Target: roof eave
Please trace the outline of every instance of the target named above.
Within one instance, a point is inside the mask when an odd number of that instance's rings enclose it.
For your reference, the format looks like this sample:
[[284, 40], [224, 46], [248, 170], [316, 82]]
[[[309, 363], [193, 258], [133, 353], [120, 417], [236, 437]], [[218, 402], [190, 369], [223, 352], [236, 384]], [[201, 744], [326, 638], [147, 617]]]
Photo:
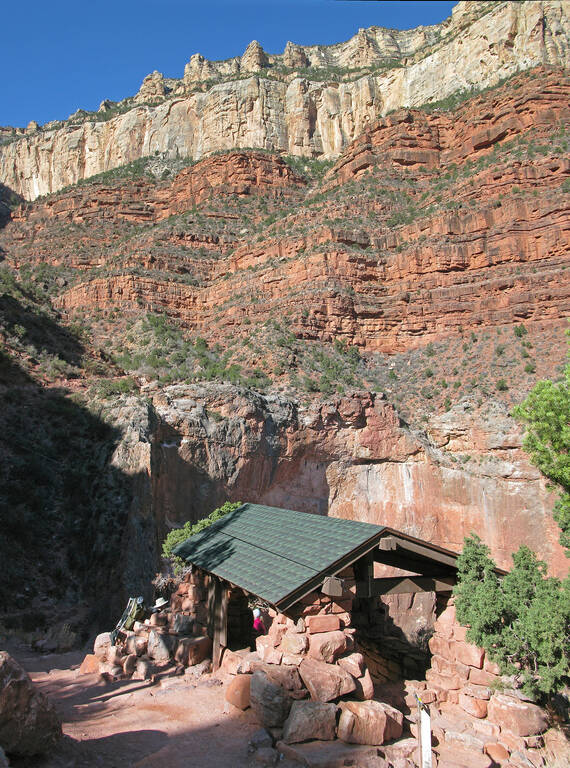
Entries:
[[375, 533], [372, 537], [356, 547], [350, 553], [339, 559], [307, 581], [299, 587], [286, 595], [275, 603], [272, 603], [277, 610], [284, 612], [288, 610], [300, 600], [313, 591], [321, 584], [326, 576], [333, 576], [358, 560], [369, 552], [375, 549], [380, 539], [384, 533], [384, 527], [381, 530]]

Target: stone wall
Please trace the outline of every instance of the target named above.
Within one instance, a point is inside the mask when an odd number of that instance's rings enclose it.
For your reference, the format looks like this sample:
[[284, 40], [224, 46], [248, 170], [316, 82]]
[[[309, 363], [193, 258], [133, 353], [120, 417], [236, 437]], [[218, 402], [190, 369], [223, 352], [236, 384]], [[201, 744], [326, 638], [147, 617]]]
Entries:
[[[484, 650], [466, 640], [467, 629], [457, 622], [453, 597], [437, 619], [429, 645], [432, 654], [431, 667], [415, 690], [425, 704], [431, 707], [432, 731], [440, 768], [460, 764], [461, 756], [470, 755], [470, 765], [482, 767], [493, 764], [514, 766], [527, 765], [540, 766], [544, 765], [540, 750], [544, 745], [544, 734], [549, 726], [546, 712], [510, 686], [510, 680], [501, 677], [499, 667], [489, 659]], [[409, 697], [408, 706], [413, 707], [412, 697]]]

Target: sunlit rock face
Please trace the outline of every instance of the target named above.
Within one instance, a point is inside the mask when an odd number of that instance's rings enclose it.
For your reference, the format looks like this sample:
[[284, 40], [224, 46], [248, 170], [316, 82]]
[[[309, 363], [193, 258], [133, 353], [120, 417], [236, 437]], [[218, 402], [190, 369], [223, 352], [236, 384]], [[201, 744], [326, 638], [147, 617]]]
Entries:
[[[213, 507], [227, 498], [254, 502], [385, 525], [456, 551], [461, 550], [464, 536], [476, 531], [490, 547], [499, 566], [510, 567], [512, 552], [525, 543], [549, 563], [552, 574], [565, 574], [568, 564], [558, 541], [559, 531], [551, 516], [553, 495], [521, 449], [521, 432], [502, 404], [490, 402], [483, 413], [468, 403], [459, 404], [443, 415], [432, 417], [426, 435], [416, 435], [400, 423], [397, 413], [383, 396], [360, 392], [301, 409], [296, 402], [275, 396], [266, 397], [228, 385], [207, 384], [170, 387], [154, 397], [155, 431], [152, 438], [152, 506], [158, 532], [201, 516], [205, 505]], [[455, 462], [468, 445], [471, 453], [467, 462]]]
[[[0, 146], [0, 181], [29, 200], [155, 152], [196, 159], [219, 150], [253, 147], [304, 156], [335, 157], [374, 120], [392, 110], [445, 98], [458, 90], [491, 86], [520, 70], [543, 64], [568, 66], [569, 23], [564, 0], [548, 0], [544, 2], [458, 3], [451, 17], [439, 25], [400, 32], [376, 27], [360, 31], [349, 41], [332, 46], [304, 47], [288, 44], [283, 55], [269, 55], [253, 40], [242, 56], [222, 62], [209, 62], [198, 53], [191, 57], [181, 80], [166, 79], [157, 71], [146, 77], [137, 96], [119, 103], [119, 115], [103, 120], [105, 111], [68, 122], [31, 129], [11, 143]], [[311, 70], [320, 75], [311, 80]]]

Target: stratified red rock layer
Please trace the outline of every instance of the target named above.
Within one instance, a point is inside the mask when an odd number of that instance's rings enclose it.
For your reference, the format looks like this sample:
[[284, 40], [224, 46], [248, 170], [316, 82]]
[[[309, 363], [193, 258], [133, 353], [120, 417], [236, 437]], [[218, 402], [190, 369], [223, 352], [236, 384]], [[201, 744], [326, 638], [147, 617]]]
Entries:
[[[452, 114], [401, 111], [380, 121], [351, 145], [325, 179], [322, 207], [308, 207], [317, 190], [308, 190], [305, 206], [299, 205], [301, 181], [280, 159], [258, 152], [213, 157], [181, 172], [172, 183], [134, 182], [113, 187], [83, 188], [22, 208], [5, 231], [3, 246], [14, 264], [21, 265], [34, 259], [84, 268], [103, 267], [111, 274], [94, 275], [63, 292], [55, 302], [63, 310], [93, 307], [164, 311], [207, 338], [223, 339], [225, 334], [248, 333], [243, 323], [264, 322], [268, 316], [288, 316], [290, 328], [298, 337], [327, 341], [339, 338], [368, 350], [399, 351], [464, 330], [524, 321], [557, 321], [570, 312], [570, 282], [565, 268], [570, 241], [570, 217], [562, 186], [570, 171], [569, 158], [550, 150], [550, 139], [570, 118], [568, 79], [562, 72], [542, 71], [522, 76], [493, 92], [473, 98]], [[245, 199], [254, 194], [283, 197], [282, 208], [290, 211], [279, 231], [266, 230], [254, 239], [248, 226], [240, 229], [235, 209], [210, 211], [207, 201]], [[193, 224], [178, 232], [159, 235], [149, 226], [133, 237], [128, 226], [157, 222], [197, 205], [218, 228], [214, 235]], [[69, 240], [54, 238], [53, 219], [76, 226]], [[370, 184], [367, 198], [350, 193], [355, 181]], [[182, 283], [163, 273], [191, 273], [193, 279]], [[525, 151], [528, 142], [541, 142], [539, 154]], [[201, 256], [189, 266], [187, 253], [200, 250]], [[347, 191], [334, 199], [325, 195], [338, 189]], [[121, 238], [120, 222], [128, 235]]]

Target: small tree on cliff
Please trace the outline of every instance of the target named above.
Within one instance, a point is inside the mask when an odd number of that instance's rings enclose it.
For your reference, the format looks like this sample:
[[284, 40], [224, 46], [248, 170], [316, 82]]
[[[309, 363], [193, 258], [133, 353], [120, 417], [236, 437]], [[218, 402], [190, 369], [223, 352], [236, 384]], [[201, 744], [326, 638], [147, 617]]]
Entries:
[[[547, 577], [546, 566], [528, 547], [523, 546], [513, 556], [513, 568], [501, 581], [496, 574], [489, 550], [475, 534], [465, 539], [464, 550], [458, 561], [458, 584], [455, 590], [457, 615], [460, 622], [469, 626], [467, 638], [484, 648], [505, 674], [514, 674], [521, 680], [526, 691], [533, 695], [551, 695], [568, 683], [570, 676], [570, 575], [563, 581]], [[536, 466], [561, 491], [553, 514], [561, 529], [560, 541], [570, 555], [570, 367], [568, 363], [563, 381], [539, 381], [523, 403], [514, 409], [514, 415], [526, 424], [523, 446]]]
[[570, 363], [566, 365], [564, 378], [556, 383], [548, 380], [538, 382], [523, 403], [514, 409], [514, 415], [527, 425], [522, 447], [529, 453], [532, 462], [554, 485], [559, 490], [560, 494], [554, 510], [554, 517], [561, 529], [560, 542], [566, 549], [566, 554], [570, 557]]

